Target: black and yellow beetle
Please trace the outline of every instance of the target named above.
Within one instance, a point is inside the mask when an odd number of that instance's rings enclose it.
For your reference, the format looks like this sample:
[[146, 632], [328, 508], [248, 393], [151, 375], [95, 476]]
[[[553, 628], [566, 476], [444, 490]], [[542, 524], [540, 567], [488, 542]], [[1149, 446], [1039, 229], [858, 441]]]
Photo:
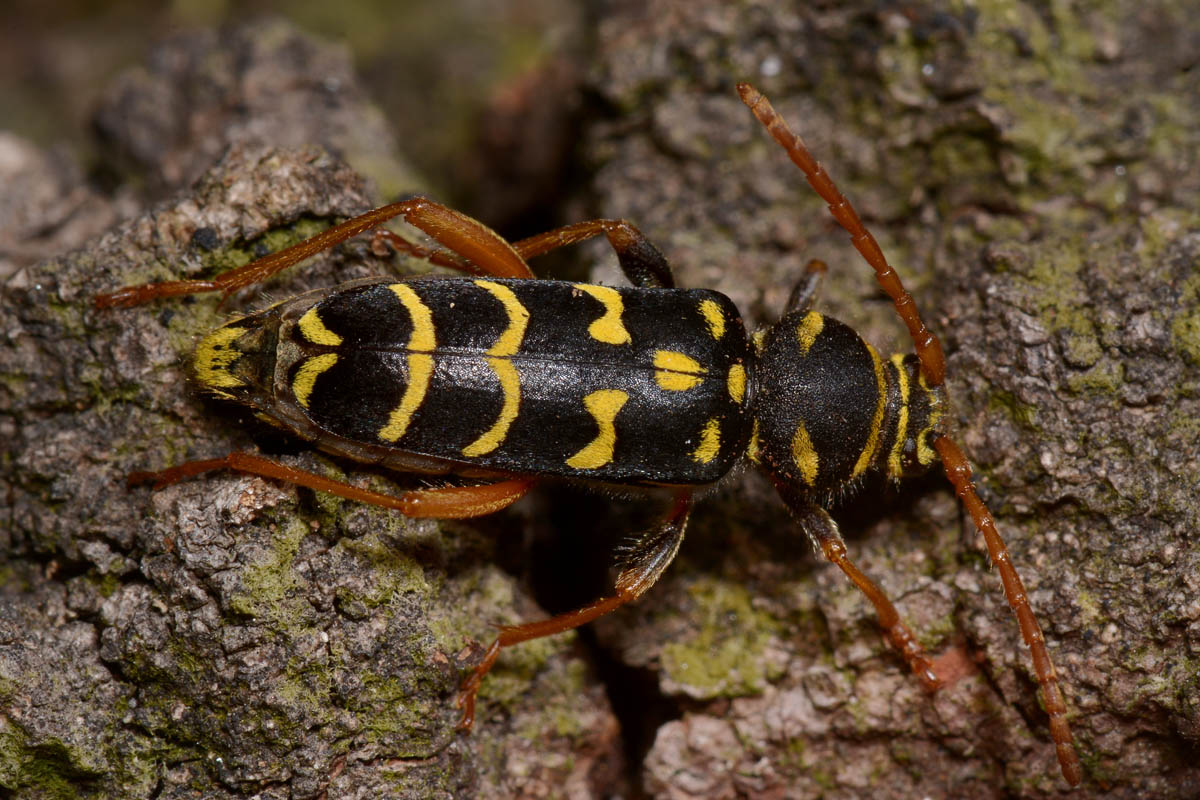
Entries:
[[[946, 434], [943, 355], [898, 277], [855, 212], [807, 149], [757, 91], [742, 83], [741, 98], [807, 177], [878, 277], [913, 338], [916, 354], [882, 358], [848, 326], [810, 309], [824, 267], [814, 261], [779, 322], [749, 337], [731, 300], [714, 291], [676, 289], [667, 260], [628, 221], [595, 219], [512, 243], [467, 216], [423, 198], [393, 203], [349, 220], [315, 237], [209, 281], [181, 281], [129, 287], [96, 298], [99, 308], [137, 305], [160, 297], [244, 288], [359, 233], [374, 229], [377, 240], [475, 277], [369, 279], [300, 295], [220, 327], [199, 342], [192, 366], [201, 387], [254, 409], [259, 416], [336, 455], [401, 471], [457, 475], [479, 483], [383, 495], [242, 452], [129, 477], [165, 485], [205, 471], [226, 468], [271, 477], [425, 517], [471, 517], [500, 510], [520, 498], [541, 478], [666, 488], [674, 496], [669, 512], [623, 555], [614, 595], [547, 620], [503, 628], [459, 692], [463, 729], [472, 726], [477, 689], [503, 647], [576, 628], [638, 597], [657, 581], [680, 547], [696, 490], [719, 480], [744, 457], [767, 473], [808, 537], [871, 599], [887, 636], [927, 689], [941, 685], [931, 661], [883, 592], [850, 561], [836, 526], [823, 507], [869, 469], [897, 478], [924, 470], [938, 460], [982, 533], [1031, 653], [1063, 774], [1071, 785], [1082, 779], [1061, 692], [1037, 621], [992, 518], [974, 490], [966, 458]], [[602, 234], [609, 238], [631, 289], [534, 279], [525, 259]], [[397, 215], [431, 236], [442, 249], [422, 249], [377, 226]]]

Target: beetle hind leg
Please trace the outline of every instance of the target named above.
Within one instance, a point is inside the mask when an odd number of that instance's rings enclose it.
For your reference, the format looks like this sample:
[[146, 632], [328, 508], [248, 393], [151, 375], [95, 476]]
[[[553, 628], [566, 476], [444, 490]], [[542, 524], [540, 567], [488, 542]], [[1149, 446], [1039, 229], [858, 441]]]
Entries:
[[[389, 220], [399, 217], [426, 233], [450, 252], [442, 259], [432, 259], [437, 263], [479, 275], [507, 278], [534, 278], [533, 273], [522, 257], [507, 241], [482, 223], [432, 200], [418, 197], [385, 205], [343, 222], [299, 243], [222, 274], [210, 280], [181, 280], [130, 286], [96, 296], [93, 304], [98, 308], [130, 307], [161, 298], [215, 291], [226, 297], [238, 290], [264, 281], [283, 270], [357, 235], [377, 228]], [[401, 249], [422, 250], [418, 246]]]
[[632, 285], [642, 288], [675, 288], [675, 281], [670, 263], [657, 247], [633, 224], [623, 219], [598, 219], [569, 225], [514, 242], [513, 247], [524, 259], [532, 258], [565, 246], [582, 242], [603, 234], [617, 255], [620, 268]]
[[127, 477], [130, 485], [149, 483], [158, 489], [206, 472], [225, 469], [291, 483], [357, 501], [396, 510], [407, 516], [417, 518], [460, 519], [487, 515], [507, 507], [525, 495], [536, 482], [530, 477], [471, 486], [449, 486], [407, 491], [394, 495], [368, 490], [253, 454], [235, 452], [217, 459], [191, 461], [157, 472], [134, 472]]
[[524, 642], [568, 631], [594, 620], [638, 598], [654, 584], [674, 558], [681, 544], [693, 503], [693, 491], [685, 490], [678, 493], [670, 511], [658, 526], [644, 533], [622, 555], [620, 562], [621, 570], [615, 583], [616, 593], [581, 608], [542, 620], [515, 626], [502, 626], [480, 662], [461, 685], [457, 703], [462, 712], [459, 729], [467, 732], [473, 727], [476, 697], [484, 676], [492, 669], [502, 649]]

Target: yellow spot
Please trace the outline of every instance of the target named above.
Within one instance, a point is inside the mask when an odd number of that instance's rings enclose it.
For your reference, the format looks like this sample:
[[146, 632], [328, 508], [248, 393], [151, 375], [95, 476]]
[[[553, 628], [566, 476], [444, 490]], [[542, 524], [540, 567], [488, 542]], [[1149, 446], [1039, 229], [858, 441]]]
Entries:
[[313, 306], [300, 319], [298, 323], [299, 330], [306, 340], [314, 344], [335, 347], [343, 344], [343, 338], [327, 328], [319, 316], [317, 308]]
[[700, 435], [700, 444], [693, 453], [693, 459], [699, 463], [706, 464], [712, 461], [720, 451], [720, 424], [717, 419], [711, 418], [706, 423]]
[[720, 307], [716, 302], [710, 299], [704, 299], [699, 305], [699, 310], [705, 320], [714, 339], [718, 340], [722, 338], [725, 332], [725, 319]]
[[898, 477], [903, 474], [901, 459], [904, 445], [907, 435], [910, 395], [910, 389], [907, 371], [903, 367], [903, 354], [896, 354], [891, 357], [891, 361], [896, 368], [898, 379], [900, 399], [900, 406], [898, 410], [898, 421], [892, 448], [889, 454], [888, 471], [891, 476]]
[[388, 423], [379, 431], [379, 438], [384, 441], [395, 442], [405, 434], [416, 411], [424, 400], [434, 367], [434, 358], [430, 353], [437, 347], [431, 312], [412, 288], [405, 284], [392, 284], [389, 288], [394, 292], [408, 311], [413, 329], [407, 348], [408, 379], [405, 391], [398, 406], [390, 412]]
[[755, 350], [756, 354], [761, 355], [765, 344], [766, 330], [758, 330], [751, 335], [752, 344]]
[[236, 339], [246, 332], [245, 328], [234, 326], [224, 326], [211, 333], [202, 340], [197, 348], [193, 366], [198, 381], [206, 387], [214, 389], [244, 386], [244, 381], [230, 372], [230, 367], [243, 353], [233, 345]]
[[757, 418], [752, 421], [752, 429], [750, 439], [746, 453], [750, 461], [754, 463], [759, 463], [760, 450], [759, 435], [759, 424]]
[[577, 469], [595, 469], [609, 463], [612, 459], [616, 442], [615, 417], [628, 399], [628, 393], [618, 390], [607, 389], [593, 392], [583, 398], [584, 406], [596, 421], [599, 430], [595, 439], [566, 461], [567, 465]]
[[857, 477], [865, 471], [874, 459], [880, 445], [882, 424], [886, 405], [886, 382], [883, 364], [877, 352], [871, 345], [867, 344], [867, 348], [871, 357], [876, 379], [877, 389], [877, 401], [867, 441], [853, 469], [851, 477]]
[[671, 391], [683, 391], [691, 389], [699, 385], [706, 370], [694, 359], [684, 354], [674, 351], [660, 350], [655, 353], [653, 364], [656, 369], [655, 380], [661, 389]]
[[818, 312], [813, 311], [807, 313], [802, 320], [796, 331], [797, 339], [801, 347], [802, 355], [806, 356], [817, 338], [823, 329], [824, 317]]
[[518, 413], [520, 402], [520, 381], [516, 368], [508, 358], [519, 350], [531, 315], [507, 286], [488, 281], [476, 280], [476, 285], [488, 291], [501, 302], [508, 316], [509, 325], [488, 351], [487, 362], [499, 380], [504, 397], [504, 401], [500, 414], [491, 428], [462, 450], [464, 456], [477, 457], [493, 451], [502, 443]]
[[629, 344], [632, 338], [622, 323], [623, 302], [619, 292], [613, 288], [589, 284], [574, 284], [576, 288], [598, 300], [604, 306], [604, 314], [589, 325], [588, 332], [597, 341], [614, 345]]
[[743, 402], [745, 394], [746, 384], [745, 368], [740, 364], [735, 364], [730, 367], [727, 378], [727, 389], [732, 400], [739, 405]]
[[292, 382], [292, 391], [298, 403], [304, 408], [308, 408], [309, 400], [318, 376], [333, 366], [338, 360], [338, 355], [334, 353], [325, 353], [305, 360], [298, 369]]
[[814, 449], [809, 435], [802, 422], [797, 427], [792, 443], [791, 453], [794, 462], [800, 470], [801, 478], [806, 485], [813, 486], [818, 475], [819, 463], [818, 455]]

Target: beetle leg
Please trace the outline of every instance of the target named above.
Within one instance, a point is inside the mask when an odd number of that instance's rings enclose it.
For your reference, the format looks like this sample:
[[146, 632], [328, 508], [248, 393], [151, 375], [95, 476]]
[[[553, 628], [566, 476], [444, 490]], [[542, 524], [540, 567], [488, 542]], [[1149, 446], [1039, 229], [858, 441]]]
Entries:
[[297, 469], [257, 455], [236, 452], [217, 459], [191, 461], [157, 472], [134, 472], [128, 476], [128, 484], [152, 483], [155, 490], [205, 472], [226, 469], [283, 481], [346, 498], [399, 511], [408, 517], [423, 518], [456, 519], [483, 516], [504, 509], [526, 494], [536, 482], [531, 477], [472, 486], [450, 486], [409, 491], [394, 495], [363, 489], [348, 483], [331, 479], [308, 471]]
[[784, 313], [808, 310], [816, 299], [822, 282], [828, 270], [827, 264], [817, 259], [811, 259], [807, 265], [805, 274], [797, 282], [793, 288]]
[[937, 690], [943, 683], [935, 671], [931, 660], [909, 627], [902, 622], [895, 607], [886, 594], [849, 559], [844, 542], [834, 521], [825, 510], [781, 486], [780, 493], [790, 507], [800, 526], [826, 559], [838, 566], [872, 603], [889, 642], [903, 657], [924, 688], [929, 691]]
[[582, 608], [543, 620], [515, 626], [503, 626], [485, 653], [483, 659], [462, 684], [457, 703], [462, 712], [459, 728], [467, 732], [473, 727], [476, 696], [484, 677], [494, 665], [501, 650], [519, 643], [568, 631], [594, 620], [638, 598], [655, 583], [678, 552], [693, 503], [693, 491], [683, 489], [676, 496], [671, 509], [659, 526], [641, 535], [621, 559], [621, 570], [615, 584], [616, 592], [613, 596], [602, 598]]
[[452, 269], [472, 273], [477, 271], [474, 267], [447, 250], [427, 248], [412, 242], [387, 228], [377, 228], [372, 235], [370, 249], [376, 256], [385, 257], [389, 255], [387, 248], [389, 246], [396, 251], [414, 258]]
[[126, 307], [137, 305], [159, 298], [220, 290], [225, 297], [237, 290], [263, 281], [281, 271], [356, 235], [375, 228], [398, 216], [423, 231], [462, 260], [458, 267], [475, 274], [511, 278], [534, 278], [533, 274], [524, 260], [508, 242], [482, 223], [434, 201], [418, 197], [382, 206], [346, 221], [297, 244], [220, 275], [211, 280], [182, 280], [125, 287], [114, 292], [98, 295], [94, 301], [97, 308]]
[[[627, 279], [635, 286], [646, 288], [673, 288], [675, 284], [670, 264], [660, 251], [631, 223], [625, 220], [600, 219], [573, 224], [549, 231], [515, 242], [512, 246], [522, 258], [529, 259], [568, 245], [579, 243], [604, 233], [617, 255], [619, 264]], [[400, 251], [454, 269], [469, 271], [455, 255], [445, 250], [426, 250], [385, 229], [378, 229], [374, 241], [383, 241]]]
[[561, 247], [585, 241], [603, 233], [617, 255], [620, 267], [627, 278], [634, 286], [645, 288], [673, 288], [675, 284], [670, 264], [665, 257], [636, 226], [625, 220], [601, 219], [577, 223], [559, 228], [515, 242], [512, 247], [526, 260]]

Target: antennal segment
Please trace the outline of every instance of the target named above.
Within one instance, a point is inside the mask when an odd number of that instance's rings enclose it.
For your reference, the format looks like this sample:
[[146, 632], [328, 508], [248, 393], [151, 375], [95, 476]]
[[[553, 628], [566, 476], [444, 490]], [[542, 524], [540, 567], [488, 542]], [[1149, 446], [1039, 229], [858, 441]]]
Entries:
[[827, 203], [832, 216], [850, 234], [852, 244], [875, 271], [878, 282], [893, 301], [898, 314], [907, 327], [914, 344], [915, 351], [920, 360], [922, 373], [929, 384], [936, 387], [944, 383], [945, 361], [939, 340], [923, 323], [912, 296], [905, 290], [897, 273], [887, 261], [874, 237], [865, 226], [849, 201], [842, 195], [829, 175], [811, 154], [802, 139], [792, 131], [766, 98], [748, 83], [738, 83], [737, 90], [742, 100], [771, 135], [785, 150], [790, 158], [804, 173], [810, 185]]

